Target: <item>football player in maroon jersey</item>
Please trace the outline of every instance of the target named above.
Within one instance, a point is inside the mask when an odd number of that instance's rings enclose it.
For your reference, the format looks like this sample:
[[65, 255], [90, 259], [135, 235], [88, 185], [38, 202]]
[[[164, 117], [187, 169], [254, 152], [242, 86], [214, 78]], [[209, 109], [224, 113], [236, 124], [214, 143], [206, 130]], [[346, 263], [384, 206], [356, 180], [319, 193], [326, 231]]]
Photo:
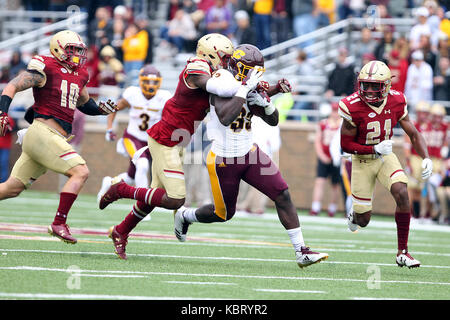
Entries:
[[403, 93], [391, 89], [391, 71], [383, 62], [374, 60], [363, 66], [357, 78], [358, 91], [339, 101], [339, 113], [344, 119], [341, 131], [341, 147], [346, 152], [352, 154], [352, 171], [351, 188], [353, 204], [353, 209], [348, 214], [348, 226], [351, 231], [355, 231], [360, 227], [365, 227], [369, 223], [371, 215], [374, 187], [377, 179], [391, 193], [396, 203], [395, 218], [397, 227], [398, 249], [396, 261], [399, 266], [420, 267], [420, 262], [412, 257], [408, 252], [408, 240], [410, 220], [410, 205], [408, 197], [407, 185], [408, 179], [397, 157], [392, 151], [392, 130], [398, 123], [409, 137], [414, 148], [422, 159], [422, 178], [427, 179], [432, 175], [432, 162], [429, 157], [425, 140], [409, 118], [406, 99]]
[[116, 111], [116, 105], [109, 100], [98, 105], [89, 95], [86, 86], [89, 80], [89, 75], [84, 65], [86, 61], [86, 47], [78, 33], [69, 30], [65, 30], [55, 34], [50, 41], [50, 51], [52, 55], [46, 56], [34, 56], [29, 63], [26, 71], [20, 74], [9, 82], [3, 91], [0, 100], [0, 134], [4, 133], [8, 117], [7, 113], [11, 102], [17, 92], [32, 88], [35, 102], [33, 106], [27, 110], [25, 118], [31, 124], [23, 136], [22, 147], [22, 154], [16, 162], [8, 180], [0, 185], [0, 200], [16, 197], [49, 169], [69, 177], [68, 181], [61, 190], [59, 206], [53, 222], [48, 228], [48, 232], [65, 242], [74, 244], [78, 241], [72, 236], [66, 222], [69, 211], [89, 175], [89, 171], [85, 161], [73, 148], [68, 142], [71, 138], [72, 123], [75, 108], [89, 115], [105, 115]]
[[[183, 166], [184, 147], [188, 144], [196, 128], [205, 117], [210, 106], [209, 101], [210, 92], [220, 97], [232, 97], [236, 99], [244, 97], [258, 85], [259, 80], [255, 77], [244, 83], [237, 83], [233, 78], [229, 81], [213, 73], [222, 68], [226, 68], [234, 49], [230, 39], [220, 34], [213, 33], [206, 35], [199, 39], [195, 57], [189, 59], [179, 76], [179, 82], [173, 97], [165, 104], [161, 119], [147, 131], [149, 135], [148, 146], [153, 160], [152, 165], [152, 179], [151, 188], [134, 188], [121, 181], [113, 180], [110, 188], [100, 199], [99, 208], [103, 209], [111, 203], [122, 198], [136, 199], [137, 201], [132, 210], [120, 224], [110, 228], [110, 235], [114, 244], [116, 254], [122, 259], [126, 259], [125, 247], [127, 242], [129, 232], [156, 207], [162, 207], [168, 209], [178, 209], [184, 204], [186, 193]], [[289, 85], [283, 82], [270, 89], [282, 88]]]

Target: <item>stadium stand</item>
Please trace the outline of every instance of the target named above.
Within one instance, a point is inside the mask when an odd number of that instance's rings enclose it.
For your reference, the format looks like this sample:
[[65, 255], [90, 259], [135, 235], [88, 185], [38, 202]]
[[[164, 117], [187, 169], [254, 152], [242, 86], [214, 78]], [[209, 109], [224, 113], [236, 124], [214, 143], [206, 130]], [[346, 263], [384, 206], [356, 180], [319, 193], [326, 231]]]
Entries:
[[[403, 1], [344, 1], [322, 0], [312, 1], [276, 0], [126, 0], [85, 2], [81, 1], [71, 1], [71, 5], [58, 6], [52, 1], [43, 2], [23, 1], [0, 0], [0, 6], [7, 9], [0, 12], [0, 90], [21, 65], [25, 65], [35, 53], [43, 54], [51, 35], [64, 28], [69, 28], [79, 33], [88, 41], [91, 59], [88, 64], [91, 71], [90, 94], [95, 97], [109, 97], [117, 99], [125, 87], [129, 85], [143, 63], [156, 63], [163, 77], [162, 88], [173, 92], [178, 80], [180, 68], [195, 49], [196, 40], [213, 27], [223, 32], [237, 44], [239, 39], [243, 39], [243, 30], [239, 29], [236, 18], [248, 17], [252, 36], [256, 44], [262, 41], [271, 45], [262, 49], [265, 59], [266, 72], [264, 76], [269, 82], [286, 76], [293, 85], [293, 95], [278, 98], [275, 102], [283, 118], [295, 123], [308, 122], [314, 125], [322, 116], [321, 105], [338, 101], [341, 97], [330, 90], [330, 75], [344, 65], [356, 72], [365, 59], [379, 59], [391, 64], [394, 55], [411, 66], [413, 49], [423, 51], [425, 63], [432, 64], [434, 89], [431, 104], [438, 102], [446, 108], [447, 113], [446, 120], [450, 119], [450, 69], [448, 61], [450, 54], [450, 5], [448, 1], [419, 0]], [[112, 85], [102, 83], [98, 66], [102, 50], [108, 46], [114, 49], [115, 57], [125, 67], [124, 80]], [[128, 36], [137, 38], [144, 53], [137, 58], [137, 65], [126, 64], [123, 44]], [[24, 111], [32, 102], [30, 90], [17, 95], [12, 104], [11, 114], [14, 119], [21, 119]], [[255, 24], [267, 18], [267, 12], [272, 12], [272, 19], [267, 20], [270, 25], [270, 35], [262, 40], [260, 30], [255, 28]], [[176, 33], [174, 25], [182, 28], [186, 23], [195, 27], [195, 36], [184, 37]], [[297, 26], [310, 20], [312, 28], [308, 33], [300, 34]], [[93, 127], [105, 120], [88, 118], [86, 127]], [[211, 16], [221, 19], [222, 26], [208, 24]], [[22, 64], [11, 61], [14, 52], [21, 57]], [[339, 62], [338, 58], [344, 47], [347, 53], [345, 60]], [[135, 23], [137, 27], [132, 35], [126, 33], [130, 25]], [[175, 13], [180, 10], [184, 11], [183, 18], [190, 21], [174, 21], [182, 16]], [[126, 114], [119, 114], [117, 119], [126, 123]], [[414, 105], [410, 104], [410, 113], [414, 119]]]

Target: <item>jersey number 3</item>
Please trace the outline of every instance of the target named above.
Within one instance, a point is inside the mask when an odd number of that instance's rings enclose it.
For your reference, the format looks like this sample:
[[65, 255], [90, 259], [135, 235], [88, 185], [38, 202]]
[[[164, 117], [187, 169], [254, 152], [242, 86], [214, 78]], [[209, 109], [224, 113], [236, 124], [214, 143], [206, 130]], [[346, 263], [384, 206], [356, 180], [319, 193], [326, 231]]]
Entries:
[[79, 95], [79, 87], [78, 85], [74, 83], [70, 83], [69, 87], [68, 84], [67, 80], [63, 80], [62, 79], [60, 88], [61, 92], [61, 107], [69, 107], [69, 108], [74, 110], [76, 108], [77, 102]]

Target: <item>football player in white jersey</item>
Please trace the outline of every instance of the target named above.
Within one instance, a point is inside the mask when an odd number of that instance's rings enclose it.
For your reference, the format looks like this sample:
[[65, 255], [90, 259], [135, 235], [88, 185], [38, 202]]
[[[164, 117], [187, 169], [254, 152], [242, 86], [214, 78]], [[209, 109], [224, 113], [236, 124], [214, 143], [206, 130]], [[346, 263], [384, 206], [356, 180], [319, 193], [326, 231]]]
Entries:
[[[171, 98], [172, 94], [166, 90], [160, 89], [162, 78], [158, 69], [152, 65], [146, 65], [140, 70], [139, 77], [139, 86], [131, 86], [125, 89], [118, 103], [119, 110], [129, 108], [129, 121], [122, 138], [117, 141], [117, 152], [130, 158], [129, 170], [118, 175], [128, 184], [134, 185], [147, 188], [149, 185], [148, 177], [151, 159], [151, 157], [148, 149], [133, 163], [132, 159], [138, 149], [147, 146], [148, 135], [146, 131], [157, 122], [161, 119], [161, 114], [167, 100]], [[105, 137], [106, 141], [112, 141], [116, 140], [117, 136], [113, 130], [115, 114], [107, 117], [107, 131]], [[104, 194], [111, 184], [112, 177], [108, 176], [103, 178], [102, 185], [98, 195], [98, 200]]]
[[[210, 94], [211, 118], [207, 125], [208, 136], [212, 141], [212, 146], [206, 160], [213, 194], [214, 204], [206, 205], [197, 209], [182, 207], [175, 212], [174, 231], [179, 241], [185, 241], [188, 228], [191, 223], [198, 222], [204, 223], [223, 222], [230, 220], [235, 214], [240, 181], [243, 180], [260, 191], [274, 201], [280, 221], [288, 233], [295, 251], [297, 264], [302, 268], [329, 258], [327, 253], [313, 252], [305, 245], [296, 210], [290, 198], [287, 184], [282, 177], [278, 168], [266, 154], [254, 143], [251, 130], [252, 116], [257, 115], [270, 125], [275, 127], [278, 123], [278, 112], [270, 100], [269, 96], [265, 90], [252, 91], [243, 97], [223, 98]], [[229, 65], [229, 71], [223, 69], [216, 72], [213, 76], [221, 78], [225, 81], [233, 81], [233, 77], [238, 84], [248, 82], [257, 81], [264, 71], [264, 59], [259, 49], [252, 45], [244, 44], [237, 47], [232, 56]], [[285, 92], [279, 82], [280, 92]]]

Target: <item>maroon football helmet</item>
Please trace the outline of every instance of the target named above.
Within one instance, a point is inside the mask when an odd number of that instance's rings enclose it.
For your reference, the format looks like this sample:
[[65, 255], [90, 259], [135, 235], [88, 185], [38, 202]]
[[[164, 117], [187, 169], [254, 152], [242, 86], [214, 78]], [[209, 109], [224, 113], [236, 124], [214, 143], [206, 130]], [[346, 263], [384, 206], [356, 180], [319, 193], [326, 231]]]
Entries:
[[228, 69], [234, 76], [237, 80], [241, 81], [245, 79], [251, 69], [256, 69], [265, 71], [264, 64], [264, 58], [262, 54], [258, 48], [252, 45], [248, 44], [244, 44], [237, 46], [233, 53], [230, 60]]

